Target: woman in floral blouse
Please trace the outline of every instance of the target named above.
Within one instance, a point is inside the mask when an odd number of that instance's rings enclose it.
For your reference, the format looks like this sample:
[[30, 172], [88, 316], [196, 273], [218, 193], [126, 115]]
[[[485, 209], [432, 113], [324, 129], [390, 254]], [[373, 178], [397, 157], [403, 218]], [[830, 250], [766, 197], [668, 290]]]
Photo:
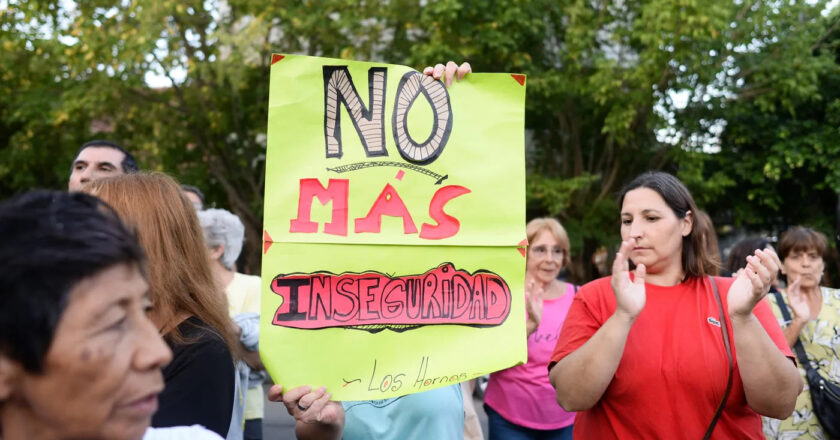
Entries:
[[[824, 266], [823, 255], [827, 245], [826, 238], [823, 234], [806, 227], [793, 227], [783, 235], [779, 243], [779, 255], [783, 263], [782, 271], [787, 277], [788, 287], [781, 292], [791, 316], [791, 321], [785, 321], [775, 297], [768, 294], [774, 312], [779, 319], [788, 343], [792, 347], [800, 340], [809, 359], [822, 375], [835, 383], [840, 383], [840, 311], [840, 290], [820, 287]], [[806, 380], [806, 387], [799, 396], [794, 413], [786, 420], [764, 418], [764, 431], [768, 439], [822, 439], [827, 438], [816, 416], [812, 411], [812, 404]], [[805, 377], [805, 367], [799, 364], [800, 373]]]

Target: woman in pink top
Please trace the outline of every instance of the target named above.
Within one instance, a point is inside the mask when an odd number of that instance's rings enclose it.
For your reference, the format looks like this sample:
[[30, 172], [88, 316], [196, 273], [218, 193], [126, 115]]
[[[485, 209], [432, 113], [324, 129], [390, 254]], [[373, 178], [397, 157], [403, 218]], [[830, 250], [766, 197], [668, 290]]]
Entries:
[[526, 297], [528, 341], [528, 363], [491, 374], [485, 395], [485, 409], [488, 414], [489, 439], [571, 439], [575, 413], [566, 412], [556, 402], [555, 392], [548, 379], [547, 366], [577, 287], [557, 279], [559, 272], [568, 263], [570, 246], [568, 236], [562, 225], [554, 218], [539, 218], [528, 222], [526, 230], [529, 245], [526, 270]]

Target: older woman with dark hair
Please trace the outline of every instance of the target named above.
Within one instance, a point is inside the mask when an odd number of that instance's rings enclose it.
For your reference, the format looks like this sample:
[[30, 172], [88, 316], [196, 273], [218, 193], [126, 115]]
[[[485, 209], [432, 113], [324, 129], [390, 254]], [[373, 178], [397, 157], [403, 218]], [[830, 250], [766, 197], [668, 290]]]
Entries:
[[[810, 365], [804, 365], [800, 355], [800, 372], [805, 379], [808, 369], [812, 368], [829, 381], [840, 384], [840, 359], [837, 354], [840, 349], [840, 338], [837, 333], [840, 328], [840, 291], [820, 286], [825, 265], [823, 259], [827, 244], [826, 236], [814, 229], [796, 226], [783, 233], [779, 243], [779, 253], [782, 263], [782, 271], [787, 276], [788, 286], [777, 296], [770, 296], [773, 311], [783, 324], [784, 332], [788, 345], [801, 349]], [[799, 394], [793, 416], [783, 420], [764, 418], [764, 430], [768, 439], [785, 439], [789, 438], [812, 439], [834, 438], [839, 434], [827, 430], [825, 423], [831, 423], [836, 431], [840, 425], [840, 413], [827, 414], [830, 420], [818, 419], [811, 393], [816, 392], [813, 386]]]
[[122, 224], [114, 211], [100, 200], [87, 194], [35, 191], [0, 204], [0, 303], [0, 436], [5, 440], [58, 440], [62, 439], [147, 440], [176, 438], [219, 439], [216, 435], [197, 427], [154, 430], [148, 428], [164, 385], [161, 369], [173, 356], [146, 314], [151, 306], [144, 256], [135, 236]]
[[[675, 177], [665, 173], [652, 172], [640, 175], [621, 190], [619, 199], [622, 243], [614, 261], [612, 275], [584, 285], [576, 296], [565, 322], [550, 367], [550, 379], [555, 388], [558, 403], [566, 410], [578, 411], [574, 426], [574, 437], [603, 439], [632, 438], [719, 438], [762, 438], [761, 415], [783, 418], [789, 415], [803, 384], [782, 333], [764, 298], [778, 266], [775, 254], [760, 250], [748, 258], [746, 270], [735, 279], [707, 276], [714, 263], [694, 228], [697, 208], [689, 190]], [[636, 270], [629, 271], [631, 259]]]

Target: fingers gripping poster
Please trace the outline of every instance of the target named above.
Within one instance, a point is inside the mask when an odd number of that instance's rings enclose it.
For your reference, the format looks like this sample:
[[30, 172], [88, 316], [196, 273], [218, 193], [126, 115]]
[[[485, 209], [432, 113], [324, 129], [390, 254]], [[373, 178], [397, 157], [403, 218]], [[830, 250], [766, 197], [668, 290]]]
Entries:
[[524, 126], [525, 76], [506, 74], [471, 74], [449, 87], [408, 67], [302, 56], [272, 55], [268, 122], [260, 354], [272, 378], [287, 390], [301, 385], [326, 386], [336, 400], [383, 399], [450, 385], [526, 361], [524, 294], [525, 181]]

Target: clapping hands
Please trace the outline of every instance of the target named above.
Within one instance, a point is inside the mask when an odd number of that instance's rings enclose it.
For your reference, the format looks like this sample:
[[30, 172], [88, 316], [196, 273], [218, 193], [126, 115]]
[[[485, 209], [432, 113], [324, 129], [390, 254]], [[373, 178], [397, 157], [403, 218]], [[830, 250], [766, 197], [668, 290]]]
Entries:
[[793, 320], [797, 320], [803, 323], [808, 322], [811, 318], [811, 308], [808, 300], [801, 291], [801, 277], [797, 277], [794, 281], [787, 286], [787, 295], [790, 307], [793, 310], [794, 314]]
[[611, 286], [616, 297], [617, 305], [616, 312], [621, 314], [633, 321], [641, 312], [645, 305], [646, 299], [645, 285], [644, 285], [646, 269], [643, 263], [636, 266], [634, 279], [631, 281], [629, 274], [629, 256], [636, 244], [635, 239], [631, 239], [623, 241], [613, 264]]
[[543, 310], [544, 290], [542, 287], [537, 286], [537, 283], [532, 279], [527, 281], [525, 288], [525, 303], [527, 315], [526, 327], [527, 329], [527, 335], [529, 336], [536, 331], [540, 324]]
[[755, 306], [768, 292], [771, 286], [776, 279], [781, 263], [776, 253], [770, 249], [756, 250], [754, 254], [747, 257], [747, 266], [738, 273], [735, 280], [729, 290], [728, 297], [728, 306], [730, 317], [744, 317], [750, 315]]

